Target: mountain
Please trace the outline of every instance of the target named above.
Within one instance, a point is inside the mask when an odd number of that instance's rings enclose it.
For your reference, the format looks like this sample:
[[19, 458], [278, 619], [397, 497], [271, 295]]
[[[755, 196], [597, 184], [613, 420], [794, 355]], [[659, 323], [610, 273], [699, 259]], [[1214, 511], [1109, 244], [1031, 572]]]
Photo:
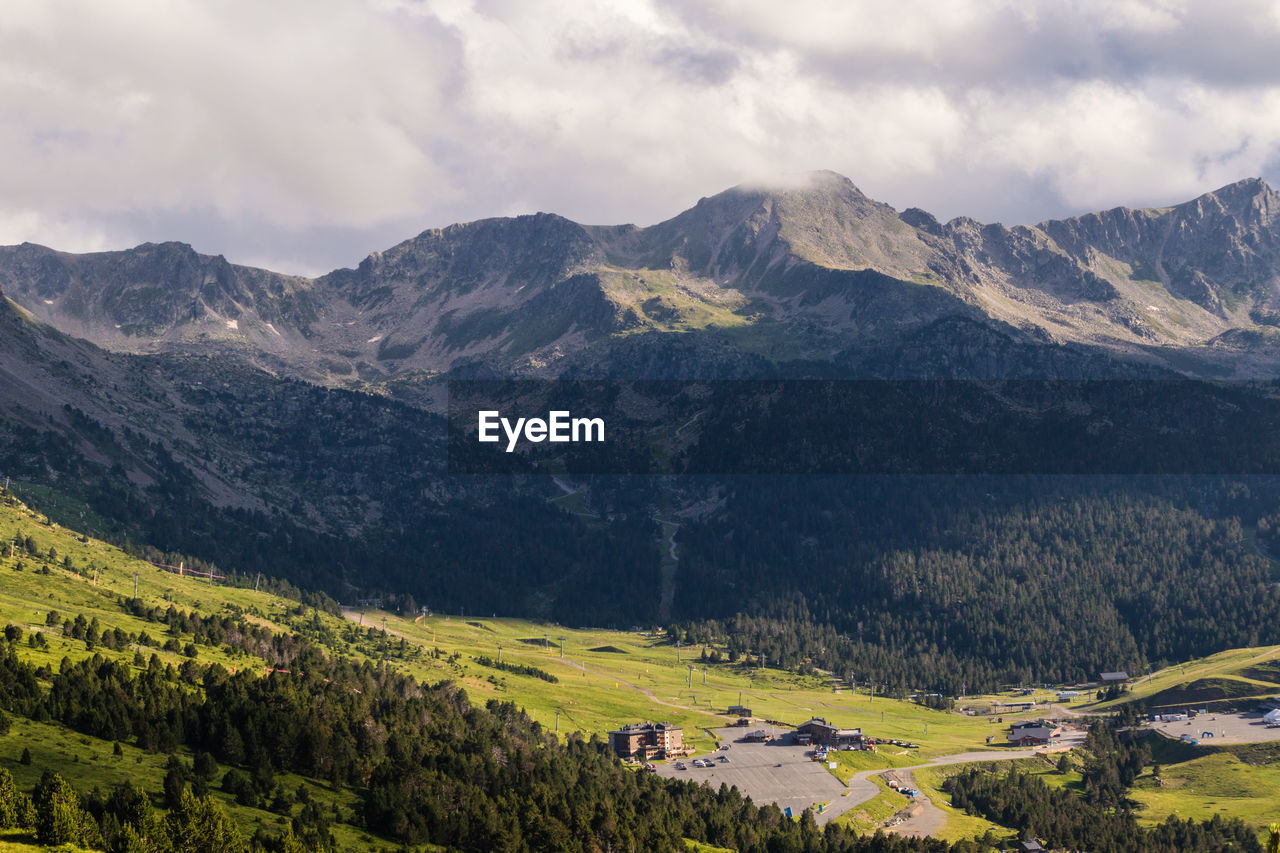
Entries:
[[586, 227], [551, 214], [485, 220], [428, 231], [348, 268], [310, 279], [239, 266], [176, 243], [148, 244], [125, 251], [72, 255], [29, 244], [0, 248], [0, 289], [31, 314], [63, 331], [117, 352], [227, 354], [276, 373], [352, 388], [392, 387], [474, 365], [505, 374], [555, 375], [614, 360], [619, 348], [633, 361], [636, 348], [720, 350], [777, 361], [843, 359], [847, 364], [870, 363], [920, 329], [968, 330], [981, 338], [1000, 335], [1015, 345], [1068, 344], [1124, 361], [1206, 376], [1270, 376], [1280, 367], [1280, 256], [1279, 195], [1258, 179], [1245, 180], [1171, 208], [1114, 210], [1013, 228], [961, 218], [943, 223], [915, 207], [901, 212], [867, 197], [842, 175], [819, 172], [791, 179], [734, 187], [654, 226]]
[[[1272, 529], [1280, 483], [1208, 479], [1162, 483], [1024, 478], [1001, 484], [940, 478], [599, 477], [470, 477], [449, 473], [439, 385], [450, 377], [955, 378], [1277, 376], [1276, 194], [1259, 181], [1244, 181], [1171, 209], [1112, 211], [1014, 229], [897, 210], [867, 197], [845, 178], [827, 172], [730, 189], [654, 226], [584, 226], [550, 214], [486, 220], [428, 231], [346, 269], [308, 280], [240, 266], [173, 243], [76, 256], [29, 244], [0, 249], [0, 472], [46, 512], [115, 539], [214, 562], [227, 571], [273, 575], [342, 600], [406, 593], [433, 607], [623, 626], [669, 620], [764, 618], [761, 630], [796, 639], [814, 622], [846, 637], [872, 625], [878, 638], [824, 664], [839, 669], [853, 658], [915, 685], [959, 678], [972, 684], [1131, 665], [1212, 651], [1219, 639], [1256, 646], [1280, 609], [1269, 563], [1243, 546], [1242, 526]], [[679, 441], [716, 460], [715, 418], [690, 413]], [[1172, 606], [1220, 576], [1230, 577], [1201, 614], [1179, 615]], [[1083, 535], [1081, 518], [1096, 520], [1068, 564], [1037, 548]], [[992, 603], [1022, 614], [1009, 633], [990, 629]], [[1064, 602], [1077, 619], [1106, 622], [1080, 643]], [[798, 639], [775, 652], [796, 665], [810, 657]], [[1143, 626], [1155, 612], [1168, 615], [1158, 633]], [[1134, 527], [1132, 511], [1142, 501], [1147, 520]], [[1020, 640], [1047, 631], [1029, 652]], [[991, 407], [1016, 405], [996, 392]]]

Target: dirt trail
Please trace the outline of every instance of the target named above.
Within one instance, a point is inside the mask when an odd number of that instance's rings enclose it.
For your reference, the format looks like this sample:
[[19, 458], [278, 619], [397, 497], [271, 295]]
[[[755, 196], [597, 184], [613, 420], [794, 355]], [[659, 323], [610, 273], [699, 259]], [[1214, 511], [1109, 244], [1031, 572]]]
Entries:
[[679, 522], [664, 519], [655, 514], [653, 518], [661, 527], [662, 533], [667, 546], [667, 556], [662, 559], [660, 568], [661, 582], [660, 600], [658, 614], [660, 620], [666, 620], [670, 618], [674, 602], [675, 578], [678, 565], [678, 557], [675, 537], [680, 527]]
[[[924, 794], [920, 793], [912, 800], [913, 814], [901, 824], [888, 828], [887, 832], [914, 837], [937, 836], [946, 825], [947, 815]], [[907, 770], [896, 774], [904, 786], [915, 788], [916, 783], [911, 772]]]

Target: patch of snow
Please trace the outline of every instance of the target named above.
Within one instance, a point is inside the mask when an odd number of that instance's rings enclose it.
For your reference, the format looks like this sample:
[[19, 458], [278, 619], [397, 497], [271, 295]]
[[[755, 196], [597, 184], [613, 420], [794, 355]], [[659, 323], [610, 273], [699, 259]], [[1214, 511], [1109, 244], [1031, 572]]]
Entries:
[[282, 336], [278, 331], [270, 322], [266, 322], [265, 325], [271, 332], [277, 336]]
[[381, 340], [383, 336], [382, 335], [378, 335], [369, 339], [366, 343], [375, 343]]
[[232, 319], [226, 321], [226, 327], [233, 330], [238, 329], [238, 320]]
[[47, 305], [52, 305], [54, 304], [53, 300], [48, 299], [44, 299], [43, 302]]

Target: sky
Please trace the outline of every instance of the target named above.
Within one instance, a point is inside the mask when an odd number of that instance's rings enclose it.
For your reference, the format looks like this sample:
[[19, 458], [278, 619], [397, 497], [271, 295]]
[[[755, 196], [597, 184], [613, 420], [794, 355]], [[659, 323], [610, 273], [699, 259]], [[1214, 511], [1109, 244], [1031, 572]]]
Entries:
[[1280, 2], [865, 0], [562, 0], [5, 0], [0, 22], [0, 245], [30, 241], [73, 252], [123, 248], [145, 241], [179, 240], [236, 262], [307, 275], [349, 265], [429, 228], [492, 216], [548, 211], [590, 224], [653, 224], [737, 183], [818, 169], [844, 173], [867, 194], [901, 209], [920, 206], [944, 220], [961, 215], [1013, 225], [1111, 207], [1173, 204], [1245, 177], [1259, 176], [1280, 187]]

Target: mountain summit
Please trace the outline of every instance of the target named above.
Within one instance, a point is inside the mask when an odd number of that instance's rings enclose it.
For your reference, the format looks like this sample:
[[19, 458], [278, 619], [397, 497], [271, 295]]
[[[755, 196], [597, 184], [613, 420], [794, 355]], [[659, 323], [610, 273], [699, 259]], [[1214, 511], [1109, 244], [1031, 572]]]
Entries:
[[482, 220], [428, 231], [345, 269], [310, 279], [235, 265], [176, 243], [146, 244], [127, 251], [72, 255], [30, 244], [0, 248], [0, 288], [32, 315], [62, 330], [116, 351], [230, 353], [271, 370], [327, 383], [366, 387], [404, 375], [433, 375], [476, 363], [501, 373], [547, 375], [608, 361], [610, 352], [654, 346], [727, 347], [766, 358], [829, 360], [856, 350], [897, 346], [925, 328], [981, 328], [1014, 341], [1070, 344], [1137, 361], [1208, 375], [1273, 375], [1280, 366], [1280, 260], [1279, 195], [1259, 179], [1245, 179], [1174, 207], [1112, 210], [1011, 228], [959, 218], [943, 224], [916, 207], [901, 212], [868, 197], [843, 175], [822, 171], [733, 187], [649, 228], [584, 226], [551, 214]]

